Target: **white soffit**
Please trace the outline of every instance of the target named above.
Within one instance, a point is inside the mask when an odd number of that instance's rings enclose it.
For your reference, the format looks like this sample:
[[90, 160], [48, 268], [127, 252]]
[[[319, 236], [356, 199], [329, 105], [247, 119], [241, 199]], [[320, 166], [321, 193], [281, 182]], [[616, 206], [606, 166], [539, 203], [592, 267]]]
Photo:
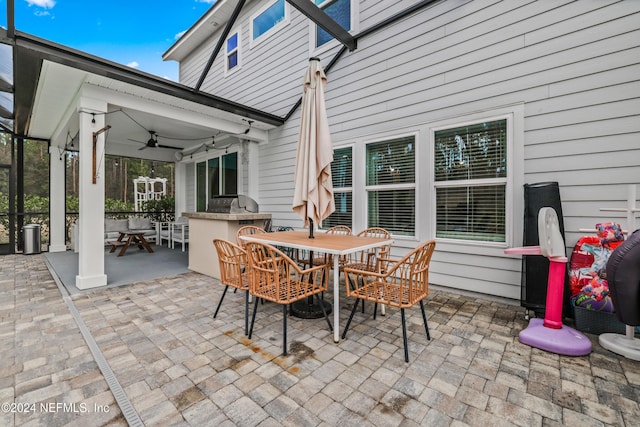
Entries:
[[172, 46], [163, 54], [163, 60], [174, 60], [180, 62], [188, 55], [204, 42], [210, 39], [213, 34], [224, 26], [231, 16], [235, 8], [238, 1], [220, 0], [202, 17]]
[[47, 61], [43, 61], [42, 70], [38, 83], [37, 90], [29, 126], [29, 133], [31, 137], [47, 139], [51, 138], [84, 81], [86, 72]]
[[[75, 107], [78, 92], [92, 87], [96, 90], [89, 90], [89, 96], [102, 99], [108, 103], [110, 112], [122, 107], [146, 128], [166, 135], [181, 136], [186, 139], [221, 133], [242, 133], [247, 127], [247, 123], [242, 116], [156, 91], [72, 68], [61, 64], [49, 62], [45, 60], [39, 82], [32, 115], [30, 121], [30, 136], [38, 138], [49, 139], [53, 137], [55, 132], [66, 128], [73, 133], [69, 123], [62, 123], [69, 111]], [[136, 126], [125, 114], [109, 114], [108, 123], [115, 127], [133, 130]], [[252, 121], [252, 140], [266, 140], [266, 131], [275, 127], [269, 124]], [[146, 140], [144, 130], [137, 126], [136, 138]], [[170, 145], [186, 147], [189, 143], [176, 142]], [[119, 132], [115, 128], [111, 130], [115, 138]], [[70, 120], [76, 122], [76, 117], [72, 114]]]

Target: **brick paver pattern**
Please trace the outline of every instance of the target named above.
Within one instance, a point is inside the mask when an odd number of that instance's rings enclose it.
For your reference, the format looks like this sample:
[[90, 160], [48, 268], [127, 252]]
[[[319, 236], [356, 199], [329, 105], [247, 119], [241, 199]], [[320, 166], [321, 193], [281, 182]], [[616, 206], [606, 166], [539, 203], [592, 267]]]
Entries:
[[[595, 347], [587, 357], [560, 356], [520, 344], [517, 333], [526, 326], [523, 309], [515, 305], [433, 289], [425, 303], [432, 340], [426, 338], [419, 307], [407, 311], [410, 363], [404, 363], [400, 311], [388, 308], [386, 315], [373, 320], [371, 303], [357, 313], [346, 338], [336, 345], [324, 319], [288, 318], [290, 355], [282, 357], [282, 308], [268, 303], [260, 306], [252, 339], [244, 337], [244, 294], [228, 292], [217, 319], [211, 318], [223, 289], [216, 280], [195, 272], [131, 285], [86, 291], [71, 298], [145, 425], [207, 426], [555, 426], [640, 426], [640, 364], [600, 348], [596, 336], [588, 335]], [[91, 426], [127, 424], [40, 254], [0, 256], [0, 404], [0, 425]], [[342, 328], [354, 301], [343, 297], [340, 309]], [[330, 291], [324, 296], [332, 302]]]

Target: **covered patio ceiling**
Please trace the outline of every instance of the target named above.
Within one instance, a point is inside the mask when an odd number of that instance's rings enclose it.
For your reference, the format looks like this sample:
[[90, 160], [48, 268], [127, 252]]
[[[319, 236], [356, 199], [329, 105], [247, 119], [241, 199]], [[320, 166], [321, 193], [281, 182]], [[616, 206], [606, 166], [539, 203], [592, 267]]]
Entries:
[[[187, 155], [205, 144], [210, 147], [215, 138], [216, 148], [246, 140], [262, 142], [267, 140], [267, 131], [283, 123], [285, 119], [202, 92], [196, 92], [186, 86], [37, 38], [23, 33], [16, 33], [14, 56], [15, 67], [14, 88], [15, 103], [14, 132], [17, 136], [51, 140], [53, 146], [74, 150], [73, 142], [78, 132], [78, 98], [89, 97], [107, 102], [105, 123], [111, 126], [107, 134], [106, 154], [175, 162], [177, 151]], [[153, 136], [149, 133], [153, 131], [159, 147], [146, 147], [145, 143]]]

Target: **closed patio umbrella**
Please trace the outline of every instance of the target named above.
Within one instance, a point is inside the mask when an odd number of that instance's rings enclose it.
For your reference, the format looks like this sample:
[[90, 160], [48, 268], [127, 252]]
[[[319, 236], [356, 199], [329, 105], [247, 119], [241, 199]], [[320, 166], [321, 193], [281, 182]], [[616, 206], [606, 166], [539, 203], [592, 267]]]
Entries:
[[[293, 209], [304, 221], [304, 225], [309, 227], [309, 238], [313, 238], [314, 223], [321, 225], [322, 221], [335, 211], [331, 171], [331, 163], [333, 159], [333, 150], [325, 104], [324, 91], [326, 84], [326, 77], [318, 58], [310, 58], [309, 66], [304, 77], [302, 102], [301, 107], [301, 120], [296, 157]], [[292, 314], [298, 317], [307, 318], [318, 318], [322, 316], [322, 306], [314, 303], [313, 299], [309, 298], [306, 302], [300, 301], [291, 305]], [[321, 301], [327, 312], [331, 312], [331, 305], [325, 301]], [[309, 252], [309, 266], [313, 265], [313, 253]]]
[[318, 58], [311, 58], [308, 69], [304, 78], [300, 129], [297, 150], [295, 169], [295, 182], [293, 202], [293, 209], [304, 221], [304, 225], [310, 228], [310, 238], [313, 238], [314, 222], [320, 225], [322, 221], [335, 211], [331, 173], [331, 163], [333, 159], [333, 150], [325, 104], [324, 91], [326, 84], [326, 77]]

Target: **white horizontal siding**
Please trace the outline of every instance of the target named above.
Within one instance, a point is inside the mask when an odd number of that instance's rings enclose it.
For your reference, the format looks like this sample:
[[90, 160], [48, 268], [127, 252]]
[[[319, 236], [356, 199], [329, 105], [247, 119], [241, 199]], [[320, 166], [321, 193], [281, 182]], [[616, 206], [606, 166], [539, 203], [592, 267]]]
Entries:
[[[577, 2], [566, 0], [485, 0], [463, 1], [446, 0], [437, 3], [359, 41], [357, 51], [344, 54], [328, 74], [326, 98], [333, 143], [344, 144], [396, 129], [421, 129], [418, 144], [426, 150], [425, 131], [431, 123], [514, 105], [523, 105], [524, 117], [522, 173], [526, 183], [559, 181], [568, 248], [584, 233], [579, 231], [611, 218], [624, 222], [625, 214], [601, 212], [600, 207], [625, 207], [628, 183], [640, 183], [640, 1], [584, 0]], [[308, 62], [309, 22], [292, 8], [290, 24], [265, 43], [249, 48], [248, 17], [261, 1], [242, 14], [242, 69], [226, 79], [222, 74], [222, 57], [217, 60], [204, 87], [215, 94], [278, 114], [285, 114], [301, 96], [300, 80]], [[502, 254], [502, 249], [439, 243], [432, 261], [430, 280], [435, 284], [518, 299], [520, 295], [520, 258]], [[302, 222], [291, 210], [295, 155], [300, 109], [281, 127], [270, 131], [268, 143], [260, 145], [260, 209], [274, 215], [274, 225], [302, 226]], [[360, 30], [365, 30], [418, 1], [364, 0], [360, 2]], [[181, 78], [195, 80], [208, 55], [197, 51], [181, 65]], [[417, 212], [419, 240], [430, 239], [430, 212]], [[413, 240], [396, 239], [394, 250], [399, 255], [417, 243]], [[514, 188], [514, 201], [522, 203], [522, 187]], [[419, 187], [420, 197], [427, 197], [428, 189]], [[321, 56], [325, 66], [332, 53]], [[515, 210], [515, 218], [522, 218], [522, 211]]]
[[[306, 65], [298, 59], [308, 56], [308, 41], [309, 29], [307, 20], [296, 10], [292, 7], [288, 24], [259, 43], [252, 46], [250, 38], [250, 18], [265, 2], [253, 2], [246, 6], [238, 18], [234, 30], [240, 30], [240, 68], [225, 77], [224, 68], [226, 58], [224, 49], [218, 54], [200, 90], [277, 115], [285, 115], [295, 102], [294, 96], [300, 93], [300, 84]], [[220, 34], [220, 30], [204, 45], [197, 51], [188, 56], [181, 64], [180, 80], [193, 85], [200, 78], [201, 72], [209, 58]]]

